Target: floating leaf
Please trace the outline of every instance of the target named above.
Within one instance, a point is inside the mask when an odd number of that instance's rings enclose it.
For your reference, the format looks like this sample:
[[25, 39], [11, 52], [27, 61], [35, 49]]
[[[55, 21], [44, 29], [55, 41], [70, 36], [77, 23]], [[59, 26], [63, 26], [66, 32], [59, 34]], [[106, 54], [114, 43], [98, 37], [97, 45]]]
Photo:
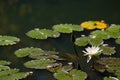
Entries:
[[101, 30], [97, 30], [92, 32], [91, 31], [91, 35], [95, 36], [95, 38], [108, 39], [111, 37], [107, 34], [107, 32]]
[[10, 68], [10, 67], [2, 65], [0, 65], [0, 71], [7, 70], [11, 69]]
[[79, 25], [65, 24], [61, 24], [57, 25], [54, 25], [53, 28], [54, 30], [62, 33], [72, 33], [72, 31], [83, 31], [83, 27], [82, 29]]
[[[97, 63], [99, 63], [99, 64], [104, 66], [104, 69], [111, 73], [116, 73], [114, 74], [119, 73], [120, 73], [120, 58], [102, 58], [98, 60]], [[99, 71], [101, 69], [96, 69]]]
[[119, 33], [120, 35], [120, 25], [114, 25], [110, 26], [110, 27], [106, 29], [106, 32], [113, 38], [119, 38], [120, 37]]
[[120, 44], [120, 38], [118, 38], [114, 41], [118, 44]]
[[22, 57], [20, 58], [28, 56], [29, 54], [37, 52], [35, 53], [40, 52], [44, 51], [43, 50], [39, 48], [35, 48], [31, 47], [29, 48], [23, 48], [16, 51], [15, 50], [15, 55], [18, 57]]
[[110, 77], [112, 76], [108, 77], [104, 77], [104, 80], [120, 80], [118, 78], [114, 77]]
[[59, 53], [58, 52], [52, 51], [43, 51], [39, 52], [32, 53], [28, 56], [31, 58], [36, 59], [46, 58], [59, 60], [59, 56], [55, 55]]
[[20, 41], [20, 39], [15, 37], [9, 36], [1, 36], [0, 34], [0, 45], [4, 46], [5, 45], [11, 45], [15, 44]]
[[59, 34], [58, 32], [46, 29], [37, 29], [39, 28], [32, 30], [27, 33], [27, 37], [28, 36], [32, 38], [39, 39], [48, 39], [46, 38], [51, 37], [55, 38], [60, 36], [60, 32]]
[[10, 70], [0, 71], [0, 78], [2, 76], [6, 76], [18, 73], [19, 71], [19, 69], [8, 69]]
[[83, 22], [79, 25], [82, 27], [89, 30], [92, 30], [96, 28], [98, 29], [102, 29], [107, 28], [107, 24], [102, 21], [87, 21]]
[[79, 37], [81, 38], [76, 38], [75, 43], [76, 45], [81, 46], [86, 46], [88, 43], [88, 37]]
[[3, 60], [0, 60], [0, 65], [9, 65], [11, 62]]
[[89, 38], [89, 44], [94, 46], [98, 46], [102, 44], [103, 42], [103, 40], [99, 38]]
[[24, 62], [25, 67], [29, 68], [40, 69], [46, 69], [48, 65], [49, 65], [55, 62], [55, 60], [45, 59], [47, 58], [42, 58], [38, 60], [32, 60], [25, 63]]
[[87, 78], [87, 74], [84, 72], [79, 70], [73, 69], [68, 72], [60, 71], [59, 72], [54, 74], [54, 77], [58, 80], [85, 80]]
[[111, 47], [103, 46], [100, 48], [104, 51], [101, 52], [105, 55], [111, 55], [115, 53], [116, 51], [115, 52], [115, 47]]

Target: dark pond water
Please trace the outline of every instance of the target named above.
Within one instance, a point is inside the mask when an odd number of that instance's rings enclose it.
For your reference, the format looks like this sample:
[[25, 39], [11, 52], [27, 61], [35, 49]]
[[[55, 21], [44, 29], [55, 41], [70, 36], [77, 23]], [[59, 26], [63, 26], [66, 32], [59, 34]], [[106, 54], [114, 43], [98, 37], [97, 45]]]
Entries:
[[[12, 62], [11, 67], [21, 68], [21, 71], [27, 71], [30, 69], [26, 69], [23, 65], [24, 62], [28, 60], [26, 59], [19, 59], [14, 55], [14, 51], [20, 48], [27, 47], [31, 47], [31, 46], [35, 47], [39, 47], [45, 50], [54, 50], [62, 52], [60, 53], [65, 52], [74, 53], [72, 46], [72, 45], [69, 40], [70, 38], [69, 36], [71, 35], [62, 36], [61, 38], [53, 40], [54, 39], [49, 39], [45, 41], [43, 40], [36, 40], [29, 38], [24, 34], [27, 32], [35, 28], [46, 28], [51, 29], [53, 25], [62, 23], [66, 23], [79, 24], [84, 21], [89, 20], [103, 20], [108, 23], [111, 24], [120, 24], [120, 8], [119, 10], [120, 4], [119, 6], [120, 1], [118, 0], [0, 0], [0, 35], [9, 35], [19, 37], [21, 40], [21, 42], [16, 45], [10, 46], [0, 46], [0, 59], [3, 59], [8, 60]], [[52, 74], [48, 72], [45, 70], [37, 70], [39, 71], [35, 71], [35, 73], [31, 79], [32, 80], [53, 80]], [[88, 75], [93, 76], [95, 77], [90, 77], [89, 80], [101, 80], [101, 75], [98, 73], [97, 73], [94, 72]], [[60, 43], [62, 44], [57, 44]]]

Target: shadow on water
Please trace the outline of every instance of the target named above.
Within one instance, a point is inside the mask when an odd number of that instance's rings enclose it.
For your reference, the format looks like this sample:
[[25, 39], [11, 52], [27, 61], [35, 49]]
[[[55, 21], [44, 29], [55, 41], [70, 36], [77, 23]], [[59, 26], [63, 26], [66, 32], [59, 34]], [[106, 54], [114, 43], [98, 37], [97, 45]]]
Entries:
[[[14, 55], [14, 51], [20, 48], [27, 47], [31, 47], [31, 46], [35, 47], [39, 47], [46, 50], [55, 50], [61, 53], [74, 53], [74, 51], [72, 45], [70, 41], [70, 35], [61, 36], [60, 38], [56, 39], [49, 39], [45, 41], [43, 40], [36, 40], [28, 38], [25, 34], [27, 32], [35, 28], [46, 28], [51, 29], [52, 26], [56, 24], [65, 23], [79, 24], [83, 21], [88, 20], [104, 20], [110, 24], [112, 23], [116, 24], [120, 24], [120, 20], [119, 0], [114, 1], [102, 0], [96, 1], [98, 0], [87, 1], [89, 0], [0, 0], [0, 34], [3, 35], [9, 35], [18, 37], [21, 39], [20, 43], [17, 44], [12, 46], [0, 46], [0, 59], [11, 61], [11, 67], [15, 67], [20, 69], [22, 71], [28, 71], [31, 69], [26, 69], [23, 65], [23, 63], [28, 60], [30, 60], [27, 58], [23, 59], [19, 59]], [[51, 73], [45, 70], [32, 70], [36, 73], [32, 75], [31, 79], [28, 76], [28, 80], [49, 80], [53, 80], [53, 77]], [[93, 77], [89, 77], [88, 76], [89, 80], [101, 80], [102, 76], [101, 74], [95, 71], [93, 71], [87, 66], [90, 64], [86, 64], [84, 65], [83, 66], [83, 70], [88, 73], [89, 76], [95, 76]], [[85, 62], [86, 58], [84, 58], [83, 60], [82, 58], [81, 64], [87, 63]], [[80, 51], [82, 50], [80, 49], [79, 49]]]

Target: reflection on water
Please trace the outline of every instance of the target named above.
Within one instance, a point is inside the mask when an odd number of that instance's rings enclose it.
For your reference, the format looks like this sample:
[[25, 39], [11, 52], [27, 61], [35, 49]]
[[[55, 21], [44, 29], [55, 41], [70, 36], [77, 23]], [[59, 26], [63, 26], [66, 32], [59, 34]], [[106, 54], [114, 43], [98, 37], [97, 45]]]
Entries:
[[[119, 22], [120, 17], [119, 4], [119, 0], [116, 0], [116, 2], [104, 0], [98, 0], [100, 1], [95, 0], [91, 1], [83, 0], [0, 0], [0, 34], [3, 35], [8, 35], [15, 36], [21, 38], [21, 42], [16, 45], [10, 46], [0, 47], [1, 52], [0, 53], [1, 54], [0, 59], [6, 59], [12, 62], [11, 66], [20, 68], [22, 70], [27, 70], [27, 69], [23, 67], [23, 65], [24, 61], [28, 61], [26, 59], [24, 60], [19, 59], [14, 55], [14, 51], [20, 48], [25, 47], [29, 47], [33, 46], [35, 47], [39, 47], [46, 50], [54, 50], [62, 52], [60, 53], [65, 52], [74, 53], [72, 46], [72, 44], [69, 44], [70, 35], [67, 36], [69, 37], [63, 36], [58, 39], [54, 39], [56, 40], [55, 42], [53, 39], [49, 39], [45, 41], [43, 40], [36, 40], [28, 38], [25, 34], [28, 31], [35, 28], [48, 28], [50, 29], [53, 25], [61, 23], [69, 23], [78, 24], [86, 20], [104, 20], [108, 23], [120, 24], [120, 20]], [[41, 80], [54, 80], [50, 78], [52, 76], [46, 71], [41, 70], [35, 72], [37, 73], [37, 74], [33, 76], [37, 77], [39, 77], [33, 80], [39, 80], [40, 77]], [[57, 44], [57, 43], [61, 43], [62, 44]], [[96, 77], [98, 76], [100, 75], [96, 75]], [[14, 64], [19, 63], [16, 65]], [[93, 80], [93, 79], [94, 78], [90, 79]]]

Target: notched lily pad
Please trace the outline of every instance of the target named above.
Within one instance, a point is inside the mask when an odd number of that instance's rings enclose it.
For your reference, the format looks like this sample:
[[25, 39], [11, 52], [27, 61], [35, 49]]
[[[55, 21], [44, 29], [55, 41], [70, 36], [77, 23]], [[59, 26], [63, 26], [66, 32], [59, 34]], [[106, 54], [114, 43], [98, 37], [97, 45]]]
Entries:
[[41, 69], [46, 69], [48, 65], [53, 64], [51, 63], [57, 62], [55, 60], [45, 59], [47, 58], [42, 58], [38, 60], [32, 60], [24, 63], [24, 66], [28, 68]]
[[26, 78], [28, 74], [25, 72], [19, 72], [19, 69], [11, 69], [9, 70], [1, 71], [0, 74], [0, 80], [18, 80], [24, 78]]
[[115, 52], [115, 47], [111, 47], [103, 46], [100, 48], [104, 51], [101, 52], [105, 55], [110, 55], [115, 54], [116, 50]]
[[47, 39], [49, 37], [55, 38], [60, 36], [60, 33], [58, 32], [46, 29], [41, 29], [35, 28], [37, 29], [32, 30], [25, 34], [28, 34], [26, 35], [32, 38], [39, 39]]
[[54, 73], [54, 77], [58, 80], [85, 80], [87, 78], [87, 74], [84, 72], [79, 70], [73, 69], [68, 72], [60, 71], [56, 73]]
[[61, 24], [57, 25], [54, 25], [53, 28], [54, 30], [62, 33], [72, 33], [74, 31], [83, 31], [83, 27], [82, 29], [79, 25], [67, 24]]
[[52, 51], [43, 51], [39, 52], [31, 53], [29, 56], [30, 58], [37, 59], [45, 58], [50, 59], [54, 59], [59, 60], [60, 59], [58, 55], [57, 56], [58, 52]]
[[101, 30], [98, 30], [94, 31], [90, 34], [93, 35], [97, 38], [105, 39], [109, 39], [110, 37], [107, 33], [107, 32]]
[[11, 45], [15, 44], [20, 41], [20, 39], [16, 37], [10, 36], [4, 36], [0, 35], [0, 45], [4, 46], [5, 45]]
[[103, 40], [99, 38], [89, 38], [89, 44], [95, 46], [100, 46], [103, 42]]
[[11, 62], [3, 60], [0, 60], [0, 65], [9, 65]]
[[76, 38], [75, 43], [76, 45], [81, 46], [86, 46], [88, 43], [88, 37], [79, 37], [81, 38]]
[[118, 44], [120, 44], [120, 38], [118, 38], [114, 41]]
[[120, 37], [119, 33], [120, 35], [120, 25], [114, 25], [110, 26], [110, 27], [106, 29], [106, 32], [113, 38], [119, 38]]
[[31, 48], [25, 47], [27, 48], [22, 48], [15, 51], [15, 55], [18, 57], [23, 58], [21, 57], [25, 57], [32, 53], [36, 53], [34, 52], [38, 53], [43, 51], [43, 50], [39, 48], [29, 47]]

